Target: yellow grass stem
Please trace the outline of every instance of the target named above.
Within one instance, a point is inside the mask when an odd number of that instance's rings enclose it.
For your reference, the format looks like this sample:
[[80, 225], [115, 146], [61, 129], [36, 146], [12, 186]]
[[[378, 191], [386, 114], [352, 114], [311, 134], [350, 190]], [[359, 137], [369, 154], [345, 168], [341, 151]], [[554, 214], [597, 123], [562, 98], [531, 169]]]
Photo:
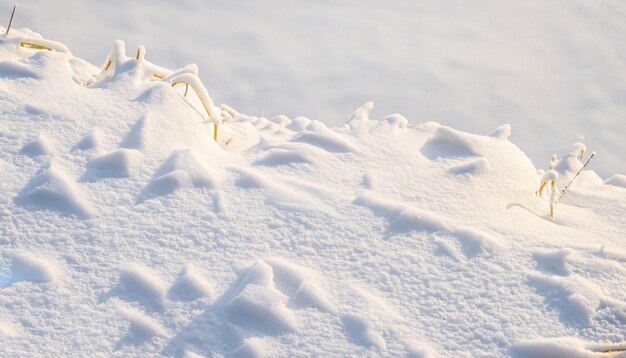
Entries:
[[28, 41], [23, 41], [21, 42], [20, 43], [21, 48], [22, 47], [40, 50], [45, 50], [52, 51], [52, 49], [46, 46], [32, 42]]
[[[187, 86], [191, 86], [191, 87], [196, 93], [196, 95], [198, 91], [196, 89], [193, 84], [185, 81], [179, 81], [181, 80], [172, 83], [172, 87], [176, 87], [175, 86], [180, 84], [184, 84]], [[198, 96], [205, 110], [210, 118], [212, 114], [204, 101], [201, 96]], [[217, 142], [218, 131], [218, 127], [217, 123], [214, 123], [214, 129], [213, 140]]]

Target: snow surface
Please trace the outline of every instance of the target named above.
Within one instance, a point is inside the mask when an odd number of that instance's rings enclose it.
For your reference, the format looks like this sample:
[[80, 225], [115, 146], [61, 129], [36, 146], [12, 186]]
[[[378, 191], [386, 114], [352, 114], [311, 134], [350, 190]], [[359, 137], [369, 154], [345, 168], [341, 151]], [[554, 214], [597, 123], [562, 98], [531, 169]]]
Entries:
[[[607, 181], [587, 168], [557, 205], [555, 220], [549, 218], [549, 199], [535, 195], [543, 175], [513, 142], [516, 126], [500, 125], [488, 135], [472, 134], [408, 115], [374, 116], [373, 102], [363, 102], [341, 127], [329, 128], [322, 122], [305, 118], [249, 116], [222, 104], [211, 121], [195, 95], [151, 76], [164, 68], [153, 64], [149, 46], [138, 59], [122, 52], [123, 42], [114, 43], [115, 70], [104, 70], [63, 52], [19, 48], [21, 38], [38, 38], [30, 30], [15, 28], [0, 42], [0, 102], [0, 355], [5, 356], [268, 356], [546, 356], [615, 357], [622, 353], [599, 353], [626, 348], [626, 190], [620, 184], [624, 172]], [[580, 146], [572, 146], [555, 166], [561, 189], [582, 165], [577, 157]], [[218, 140], [213, 141], [215, 119], [220, 120]]]
[[[571, 143], [581, 141], [600, 154], [592, 167], [604, 177], [626, 172], [626, 142], [622, 139], [626, 129], [626, 14], [622, 0], [590, 1], [586, 0], [527, 1], [398, 0], [391, 2], [365, 0], [323, 1], [297, 1], [185, 0], [162, 2], [112, 0], [105, 3], [94, 0], [29, 0], [19, 2], [13, 27], [29, 27], [45, 33], [48, 38], [66, 43], [74, 54], [98, 65], [102, 64], [114, 39], [125, 39], [133, 53], [138, 45], [146, 45], [148, 58], [159, 59], [159, 64], [169, 68], [180, 68], [192, 61], [198, 64], [200, 77], [218, 102], [231, 104], [245, 113], [263, 114], [269, 118], [281, 114], [318, 119], [330, 126], [342, 125], [348, 113], [369, 100], [376, 101], [375, 114], [378, 118], [397, 111], [416, 123], [432, 120], [465, 131], [487, 133], [503, 123], [511, 123], [514, 129], [512, 138], [537, 166], [543, 167], [552, 153], [565, 154]], [[0, 2], [0, 25], [6, 25], [13, 2]]]

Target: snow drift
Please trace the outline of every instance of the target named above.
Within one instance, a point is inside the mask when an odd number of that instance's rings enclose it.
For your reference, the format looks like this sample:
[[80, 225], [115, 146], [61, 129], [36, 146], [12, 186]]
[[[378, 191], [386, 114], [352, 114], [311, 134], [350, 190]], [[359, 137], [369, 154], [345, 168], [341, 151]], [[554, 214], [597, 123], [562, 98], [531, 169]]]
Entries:
[[[558, 204], [555, 220], [549, 218], [549, 199], [535, 195], [543, 175], [509, 138], [512, 128], [504, 124], [489, 135], [469, 134], [432, 122], [420, 124], [395, 113], [380, 120], [371, 117], [372, 102], [364, 103], [342, 127], [330, 128], [315, 120], [282, 116], [271, 119], [243, 114], [226, 105], [216, 106], [205, 91], [188, 91], [167, 81], [181, 74], [189, 83], [199, 68], [167, 69], [152, 63], [145, 47], [130, 57], [119, 40], [100, 69], [74, 57], [60, 46], [41, 51], [20, 46], [22, 39], [42, 39], [29, 30], [14, 29], [0, 43], [0, 172], [2, 189], [0, 219], [0, 320], [0, 351], [4, 355], [141, 355], [202, 356], [377, 355], [387, 356], [540, 355], [591, 355], [624, 348], [626, 317], [625, 193], [620, 172], [605, 183], [591, 169], [584, 170], [575, 186]], [[558, 188], [582, 165], [576, 155], [566, 154], [555, 166]]]

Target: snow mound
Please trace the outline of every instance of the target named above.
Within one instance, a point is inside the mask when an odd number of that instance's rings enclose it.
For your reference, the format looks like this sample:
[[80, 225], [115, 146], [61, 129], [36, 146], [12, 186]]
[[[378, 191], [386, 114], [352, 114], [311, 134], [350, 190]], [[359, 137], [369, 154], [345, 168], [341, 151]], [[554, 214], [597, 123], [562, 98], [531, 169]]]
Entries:
[[413, 340], [409, 341], [405, 342], [405, 348], [407, 352], [407, 358], [434, 358], [439, 357], [435, 350], [426, 343]]
[[308, 131], [304, 131], [295, 137], [292, 141], [307, 143], [321, 148], [332, 153], [340, 153], [353, 152], [357, 151], [356, 147], [343, 137], [329, 129], [320, 132]]
[[97, 149], [102, 145], [103, 139], [102, 140], [103, 135], [101, 130], [96, 128], [91, 131], [83, 136], [74, 146], [71, 150], [84, 150]]
[[305, 130], [310, 123], [311, 123], [311, 119], [301, 116], [299, 116], [295, 118], [285, 127], [288, 129], [298, 132]]
[[[271, 119], [242, 114], [227, 105], [215, 106], [206, 92], [187, 87], [200, 86], [197, 65], [172, 70], [149, 63], [144, 46], [130, 57], [118, 41], [100, 69], [62, 52], [20, 48], [19, 40], [38, 36], [18, 29], [8, 37], [0, 37], [0, 62], [8, 58], [31, 67], [38, 77], [0, 77], [0, 193], [0, 243], [8, 250], [19, 249], [24, 259], [10, 253], [0, 256], [0, 318], [19, 323], [28, 334], [2, 341], [0, 355], [64, 355], [94, 356], [103, 355], [139, 356], [201, 354], [205, 356], [253, 355], [368, 356], [434, 355], [434, 346], [447, 356], [504, 356], [543, 339], [541, 335], [583, 337], [611, 345], [571, 344], [591, 354], [604, 347], [619, 347], [626, 318], [623, 290], [626, 256], [623, 246], [625, 190], [598, 183], [592, 170], [583, 171], [558, 207], [560, 221], [549, 221], [546, 199], [533, 195], [542, 177], [524, 152], [509, 140], [510, 126], [502, 126], [489, 136], [466, 133], [431, 122], [415, 126], [399, 114], [373, 119], [371, 102], [357, 109], [347, 124], [335, 129], [304, 117]], [[39, 135], [54, 143], [53, 162], [35, 173], [43, 161], [15, 155], [25, 140]], [[551, 161], [560, 189], [580, 167], [584, 146], [576, 145], [571, 155]], [[12, 284], [19, 281], [58, 283], [61, 271], [52, 257], [62, 258], [63, 284]], [[112, 319], [112, 312], [125, 305], [120, 314], [128, 325]], [[236, 273], [229, 268], [252, 263]]]
[[265, 262], [272, 267], [278, 286], [285, 289], [291, 296], [291, 302], [298, 307], [313, 307], [325, 312], [335, 313], [337, 310], [326, 292], [320, 286], [318, 275], [309, 269], [287, 261], [281, 258], [275, 257], [265, 259]]
[[11, 269], [12, 273], [12, 281], [14, 282], [25, 281], [39, 283], [45, 283], [55, 281], [58, 277], [58, 269], [55, 264], [48, 260], [29, 254], [23, 253], [25, 254], [18, 254], [13, 256]]
[[150, 127], [153, 114], [149, 113], [146, 113], [134, 123], [131, 129], [127, 133], [121, 143], [121, 147], [125, 148], [134, 149], [143, 149], [151, 144], [151, 136], [150, 138], [151, 129]]
[[118, 308], [118, 315], [130, 324], [127, 335], [118, 343], [118, 346], [124, 344], [133, 344], [137, 345], [142, 344], [155, 336], [164, 336], [166, 333], [163, 327], [156, 321], [138, 310], [124, 307]]
[[510, 137], [511, 133], [511, 125], [509, 124], [504, 124], [496, 129], [495, 131], [490, 134], [490, 136], [501, 140], [506, 140]]
[[168, 297], [179, 300], [186, 301], [192, 301], [204, 297], [211, 297], [213, 292], [212, 285], [198, 273], [197, 269], [189, 264], [184, 266], [182, 271], [171, 287], [168, 292]]
[[372, 346], [380, 350], [386, 349], [386, 343], [382, 335], [374, 330], [366, 319], [354, 314], [345, 314], [341, 316], [341, 321], [345, 332], [349, 339], [353, 341], [354, 343], [368, 347]]
[[278, 178], [271, 178], [264, 175], [261, 171], [249, 168], [237, 167], [229, 169], [239, 174], [235, 182], [238, 187], [249, 189], [253, 188], [262, 189], [269, 193], [265, 203], [285, 210], [308, 211], [313, 210], [327, 212], [331, 211], [311, 195], [304, 192], [299, 192], [297, 187], [278, 180]]
[[18, 78], [39, 78], [39, 75], [29, 66], [20, 61], [11, 59], [2, 59], [0, 62], [0, 77], [15, 79]]
[[260, 158], [253, 162], [254, 165], [275, 166], [285, 165], [293, 163], [312, 163], [314, 159], [307, 153], [303, 151], [274, 148], [269, 150]]
[[[471, 258], [485, 252], [497, 253], [504, 247], [501, 242], [490, 234], [478, 229], [451, 223], [450, 219], [429, 211], [380, 198], [371, 192], [367, 192], [357, 197], [354, 203], [369, 208], [376, 215], [386, 218], [389, 223], [386, 230], [388, 236], [406, 233], [413, 231], [422, 231], [455, 237], [463, 247], [466, 256]], [[452, 247], [440, 239], [437, 244], [440, 251], [457, 260], [458, 255]]]
[[20, 192], [14, 199], [15, 203], [29, 209], [35, 210], [48, 209], [67, 215], [74, 215], [84, 219], [93, 216], [93, 211], [88, 203], [79, 196], [76, 183], [55, 164], [51, 164], [46, 167], [42, 168], [36, 175]]
[[568, 258], [573, 254], [573, 250], [569, 249], [560, 249], [556, 250], [537, 250], [533, 253], [533, 257], [537, 262], [539, 269], [545, 272], [552, 273], [563, 276], [567, 276], [570, 272], [568, 265]]
[[542, 294], [546, 297], [546, 301], [559, 310], [564, 321], [569, 324], [575, 326], [586, 326], [590, 325], [600, 307], [606, 307], [613, 311], [618, 318], [622, 319], [626, 318], [626, 303], [620, 301], [605, 295], [594, 285], [583, 278], [578, 276], [569, 276], [565, 277], [557, 276], [549, 276], [538, 273], [530, 273], [528, 276], [529, 282]]
[[26, 144], [20, 149], [19, 154], [26, 155], [31, 157], [35, 157], [52, 153], [52, 145], [48, 139], [44, 136], [39, 136], [34, 140]]
[[125, 268], [120, 271], [122, 271], [119, 280], [118, 285], [111, 290], [105, 295], [105, 299], [111, 296], [119, 296], [131, 300], [137, 301], [148, 307], [155, 308], [160, 308], [164, 301], [166, 294], [165, 284], [148, 268], [144, 266], [140, 266], [136, 265]]
[[355, 121], [367, 121], [369, 120], [369, 116], [374, 106], [374, 104], [372, 101], [368, 101], [362, 106], [356, 109], [355, 111], [349, 120], [348, 123]]
[[389, 220], [389, 224], [387, 228], [387, 233], [404, 233], [412, 230], [434, 232], [441, 231], [448, 232], [452, 229], [447, 225], [442, 217], [434, 213], [417, 208], [382, 199], [371, 193], [366, 193], [357, 197], [354, 203], [371, 209], [376, 215], [384, 217]]
[[278, 292], [256, 285], [247, 285], [226, 307], [227, 316], [230, 321], [239, 325], [267, 334], [274, 334], [289, 331], [294, 331], [298, 328], [295, 318], [292, 313], [285, 305], [286, 301], [286, 297]]
[[434, 160], [439, 158], [454, 157], [466, 157], [479, 156], [480, 154], [478, 140], [476, 136], [472, 136], [462, 132], [443, 126], [438, 126], [435, 131], [432, 137], [428, 139], [420, 149], [421, 153], [429, 159]]
[[194, 187], [198, 188], [205, 187], [214, 188], [218, 186], [218, 181], [211, 172], [199, 159], [197, 154], [191, 149], [187, 148], [173, 151], [169, 158], [164, 162], [154, 175], [155, 177], [159, 177], [168, 173], [178, 170], [186, 172]]
[[276, 289], [273, 280], [273, 271], [271, 266], [260, 260], [251, 267], [247, 272], [242, 275], [236, 294], [224, 305], [227, 319], [236, 324], [267, 334], [296, 331], [298, 327], [294, 313], [286, 305], [288, 297]]
[[467, 256], [472, 257], [484, 252], [498, 252], [502, 250], [503, 246], [497, 238], [490, 234], [472, 227], [457, 227], [453, 229], [453, 234], [460, 242], [464, 246], [464, 250]]
[[244, 343], [240, 346], [227, 357], [232, 358], [261, 358], [266, 356], [265, 352], [265, 348], [262, 342], [257, 339], [252, 338], [244, 341]]
[[489, 172], [491, 168], [490, 162], [486, 158], [482, 157], [477, 159], [476, 159], [450, 167], [449, 170], [450, 173], [456, 175], [469, 174], [473, 176], [483, 174]]
[[168, 195], [182, 188], [218, 188], [218, 181], [205, 165], [200, 161], [192, 149], [181, 149], [174, 151], [164, 163], [158, 168], [149, 184], [143, 189], [140, 198], [148, 198], [154, 196]]
[[391, 126], [395, 128], [406, 129], [408, 128], [408, 119], [401, 115], [401, 114], [396, 113], [385, 117], [384, 120]]
[[618, 174], [617, 174], [606, 180], [605, 184], [611, 185], [623, 188], [626, 188], [626, 175]]
[[133, 172], [142, 162], [142, 155], [138, 150], [122, 148], [102, 155], [93, 159], [89, 162], [87, 167], [88, 169], [85, 174], [85, 178], [93, 179], [112, 178], [125, 178], [130, 177]]
[[280, 115], [271, 119], [270, 121], [283, 128], [287, 126], [293, 122], [286, 116], [284, 115]]

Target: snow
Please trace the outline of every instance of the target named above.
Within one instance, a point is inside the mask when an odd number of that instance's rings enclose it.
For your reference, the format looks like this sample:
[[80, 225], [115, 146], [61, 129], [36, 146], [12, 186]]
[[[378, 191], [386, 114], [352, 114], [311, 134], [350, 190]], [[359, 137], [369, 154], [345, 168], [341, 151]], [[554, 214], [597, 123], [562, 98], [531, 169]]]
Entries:
[[[215, 113], [206, 114], [207, 99], [153, 76], [157, 72], [186, 78], [206, 70], [201, 66], [158, 66], [149, 46], [140, 49], [138, 58], [126, 55], [124, 42], [115, 42], [109, 69], [94, 66], [62, 52], [15, 47], [21, 38], [36, 37], [30, 30], [14, 28], [8, 39], [0, 38], [0, 62], [20, 62], [37, 76], [0, 75], [0, 305], [0, 354], [11, 356], [75, 355], [166, 356], [522, 356], [598, 356], [602, 350], [626, 348], [626, 246], [626, 192], [619, 184], [622, 173], [607, 181], [588, 166], [557, 205], [554, 220], [549, 219], [549, 199], [533, 194], [548, 179], [563, 187], [582, 166], [581, 145], [564, 154], [551, 171], [547, 159], [539, 169], [515, 143], [516, 123], [472, 134], [412, 115], [379, 116], [370, 101], [345, 114], [346, 124], [336, 127], [303, 117], [247, 115], [230, 106], [212, 104]], [[33, 142], [41, 155], [25, 155], [23, 148]], [[215, 94], [202, 80], [194, 83]], [[215, 121], [219, 127], [217, 140], [213, 140]]]
[[[189, 1], [152, 6], [143, 2], [128, 4], [119, 0], [106, 7], [94, 1], [79, 4], [66, 0], [54, 2], [34, 0], [18, 4], [13, 28], [29, 27], [68, 45], [74, 54], [100, 66], [115, 39], [125, 39], [133, 56], [138, 45], [146, 45], [148, 58], [158, 58], [165, 68], [180, 68], [194, 60], [201, 70], [199, 76], [212, 94], [246, 113], [264, 114], [270, 118], [283, 113], [292, 118], [299, 116], [322, 120], [329, 126], [340, 126], [349, 112], [369, 100], [376, 102], [375, 116], [398, 112], [418, 123], [431, 120], [465, 131], [487, 133], [503, 123], [510, 123], [514, 128], [513, 139], [537, 166], [550, 158], [552, 152], [564, 153], [573, 142], [584, 142], [600, 154], [593, 167], [604, 177], [626, 171], [625, 148], [621, 133], [626, 132], [626, 123], [622, 120], [626, 105], [622, 99], [626, 84], [626, 72], [623, 65], [625, 23], [619, 0], [598, 3], [581, 0], [570, 2], [515, 2], [497, 3], [481, 0], [470, 5], [452, 1], [399, 1], [390, 6], [384, 3], [351, 1], [297, 4], [280, 0], [255, 4], [239, 1]], [[4, 27], [11, 11], [12, 2], [4, 2], [0, 7]], [[234, 26], [207, 26], [207, 14], [222, 22]]]
[[177, 299], [188, 301], [192, 301], [204, 297], [213, 297], [213, 291], [212, 284], [202, 277], [195, 267], [187, 263], [184, 267], [181, 273], [168, 291], [168, 296]]
[[626, 175], [618, 174], [616, 174], [610, 178], [606, 180], [606, 184], [624, 188], [626, 188]]
[[88, 164], [88, 168], [85, 177], [95, 179], [108, 178], [129, 177], [136, 168], [141, 164], [142, 156], [138, 150], [122, 148], [102, 155], [91, 160]]
[[47, 283], [55, 280], [58, 275], [57, 270], [54, 263], [28, 253], [14, 255], [11, 270], [11, 278], [12, 282], [27, 281], [38, 283]]
[[90, 204], [79, 195], [77, 185], [73, 179], [68, 175], [56, 164], [50, 162], [42, 167], [36, 174], [32, 180], [15, 196], [14, 200], [16, 204], [34, 209], [49, 209], [57, 211], [61, 213], [75, 215], [79, 217], [89, 217], [93, 215], [93, 211]]
[[341, 321], [348, 337], [357, 344], [369, 347], [372, 346], [380, 350], [386, 349], [386, 343], [384, 339], [379, 333], [374, 331], [367, 320], [359, 316], [352, 314], [346, 314], [341, 317]]
[[34, 157], [49, 154], [52, 152], [52, 145], [45, 137], [41, 136], [26, 144], [20, 149], [19, 154], [28, 155], [26, 156]]

